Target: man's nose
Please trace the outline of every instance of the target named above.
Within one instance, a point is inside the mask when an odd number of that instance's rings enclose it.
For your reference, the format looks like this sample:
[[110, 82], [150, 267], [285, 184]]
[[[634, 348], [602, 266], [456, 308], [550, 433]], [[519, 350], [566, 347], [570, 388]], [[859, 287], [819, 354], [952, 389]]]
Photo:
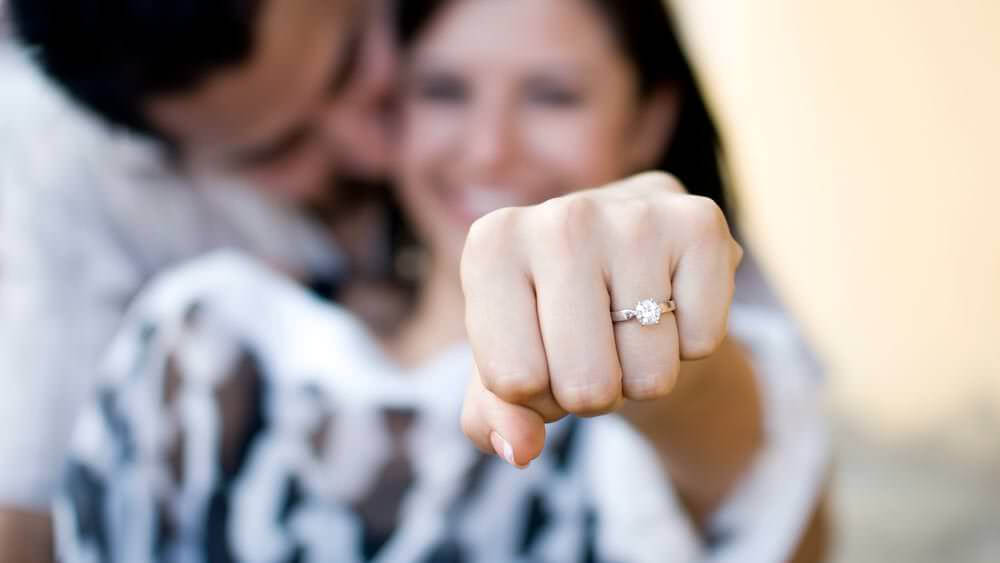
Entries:
[[338, 163], [338, 168], [348, 174], [375, 177], [385, 173], [390, 163], [393, 152], [388, 133], [392, 119], [398, 58], [390, 16], [382, 0], [371, 3], [364, 24], [366, 28], [358, 46], [353, 74], [340, 92], [334, 93], [327, 106], [324, 122], [331, 159]]
[[371, 3], [366, 22], [366, 29], [359, 47], [356, 75], [349, 84], [344, 94], [351, 102], [369, 108], [383, 106], [393, 95], [398, 72], [398, 48], [392, 28], [391, 15], [386, 1], [381, 0]]

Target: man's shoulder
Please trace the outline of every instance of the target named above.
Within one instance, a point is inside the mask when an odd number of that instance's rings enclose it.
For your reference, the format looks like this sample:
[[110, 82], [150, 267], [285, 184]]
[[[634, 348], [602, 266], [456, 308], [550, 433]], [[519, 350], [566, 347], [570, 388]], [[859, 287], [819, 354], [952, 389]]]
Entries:
[[59, 142], [58, 136], [52, 134], [57, 131], [71, 132], [75, 135], [99, 136], [108, 134], [96, 121], [74, 105], [54, 84], [47, 79], [31, 60], [30, 53], [14, 45], [0, 42], [0, 73], [4, 78], [4, 87], [0, 89], [0, 123], [4, 124], [2, 141], [6, 142], [9, 138], [22, 139], [38, 136], [52, 136], [52, 142]]
[[88, 251], [124, 252], [153, 272], [162, 264], [173, 263], [221, 246], [235, 246], [269, 256], [291, 259], [295, 265], [309, 256], [298, 256], [327, 244], [311, 223], [297, 210], [281, 205], [247, 186], [214, 178], [193, 178], [177, 170], [156, 143], [107, 126], [69, 100], [32, 63], [27, 53], [0, 42], [0, 76], [4, 76], [0, 93], [0, 229], [30, 246], [41, 237], [46, 245], [80, 247], [80, 237], [89, 238]]
[[4, 77], [4, 86], [0, 90], [0, 164], [5, 189], [28, 183], [36, 195], [49, 195], [68, 192], [78, 195], [97, 189], [108, 191], [128, 185], [140, 191], [151, 177], [171, 176], [172, 172], [160, 154], [149, 144], [108, 126], [73, 102], [32, 63], [29, 52], [16, 46], [0, 42], [0, 76]]
[[63, 210], [80, 220], [93, 213], [101, 215], [101, 220], [115, 221], [117, 215], [124, 213], [130, 221], [133, 215], [156, 206], [149, 201], [187, 199], [183, 191], [188, 182], [176, 173], [152, 144], [112, 129], [71, 101], [34, 66], [27, 53], [9, 45], [0, 45], [0, 73], [4, 78], [4, 87], [0, 89], [0, 198], [4, 203], [4, 213], [37, 213], [44, 208], [49, 216], [56, 216]]
[[0, 48], [0, 73], [4, 78], [4, 87], [0, 89], [0, 168], [3, 183], [4, 199], [21, 196], [47, 200], [57, 194], [79, 194], [95, 184], [91, 179], [94, 175], [92, 168], [102, 159], [98, 156], [110, 141], [110, 133], [74, 105], [31, 64], [27, 54], [9, 45]]

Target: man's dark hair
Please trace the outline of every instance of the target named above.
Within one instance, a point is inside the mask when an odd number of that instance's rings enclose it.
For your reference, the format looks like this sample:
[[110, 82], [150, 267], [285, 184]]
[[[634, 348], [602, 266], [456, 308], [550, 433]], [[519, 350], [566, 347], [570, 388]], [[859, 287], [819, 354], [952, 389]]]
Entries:
[[111, 122], [141, 133], [164, 138], [145, 117], [143, 106], [151, 97], [191, 90], [212, 71], [248, 60], [253, 49], [255, 27], [262, 0], [10, 0], [11, 15], [17, 34], [47, 74], [75, 99]]
[[[599, 11], [615, 35], [623, 52], [634, 65], [638, 73], [640, 94], [648, 95], [664, 84], [672, 84], [680, 90], [682, 99], [679, 119], [672, 140], [657, 166], [679, 178], [692, 193], [712, 198], [724, 211], [728, 211], [724, 195], [722, 166], [719, 157], [720, 149], [717, 131], [674, 30], [673, 22], [662, 0], [589, 0], [590, 4]], [[403, 45], [409, 44], [426, 28], [432, 18], [453, 0], [402, 0], [398, 14], [398, 25]]]

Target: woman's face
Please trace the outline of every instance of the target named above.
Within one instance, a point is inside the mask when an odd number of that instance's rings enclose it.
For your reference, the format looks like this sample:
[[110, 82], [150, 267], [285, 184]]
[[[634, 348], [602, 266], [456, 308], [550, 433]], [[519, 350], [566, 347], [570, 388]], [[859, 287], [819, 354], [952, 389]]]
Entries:
[[402, 199], [414, 224], [435, 256], [459, 256], [469, 225], [477, 218], [497, 208], [535, 204], [575, 190], [602, 185], [655, 164], [672, 126], [676, 105], [673, 95], [666, 90], [640, 100], [636, 70], [621, 50], [602, 14], [585, 0], [455, 0], [445, 5], [424, 30], [411, 50], [403, 98], [401, 158], [398, 179]]

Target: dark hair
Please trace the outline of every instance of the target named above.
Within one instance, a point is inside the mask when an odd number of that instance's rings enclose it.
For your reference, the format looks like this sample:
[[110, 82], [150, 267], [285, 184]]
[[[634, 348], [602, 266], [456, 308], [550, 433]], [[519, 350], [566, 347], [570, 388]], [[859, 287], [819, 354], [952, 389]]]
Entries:
[[9, 0], [16, 32], [48, 75], [75, 99], [111, 122], [138, 132], [164, 138], [145, 117], [142, 106], [153, 96], [181, 92], [196, 87], [210, 72], [245, 61], [251, 55], [260, 0]]
[[[680, 115], [672, 140], [657, 166], [679, 178], [692, 193], [711, 198], [726, 212], [718, 136], [714, 123], [706, 107], [690, 67], [678, 42], [670, 17], [661, 0], [587, 0], [604, 15], [627, 57], [632, 61], [638, 72], [640, 94], [647, 95], [663, 84], [672, 84], [680, 88], [682, 98]], [[398, 27], [403, 45], [411, 43], [428, 24], [434, 15], [451, 0], [402, 0], [398, 14]]]

